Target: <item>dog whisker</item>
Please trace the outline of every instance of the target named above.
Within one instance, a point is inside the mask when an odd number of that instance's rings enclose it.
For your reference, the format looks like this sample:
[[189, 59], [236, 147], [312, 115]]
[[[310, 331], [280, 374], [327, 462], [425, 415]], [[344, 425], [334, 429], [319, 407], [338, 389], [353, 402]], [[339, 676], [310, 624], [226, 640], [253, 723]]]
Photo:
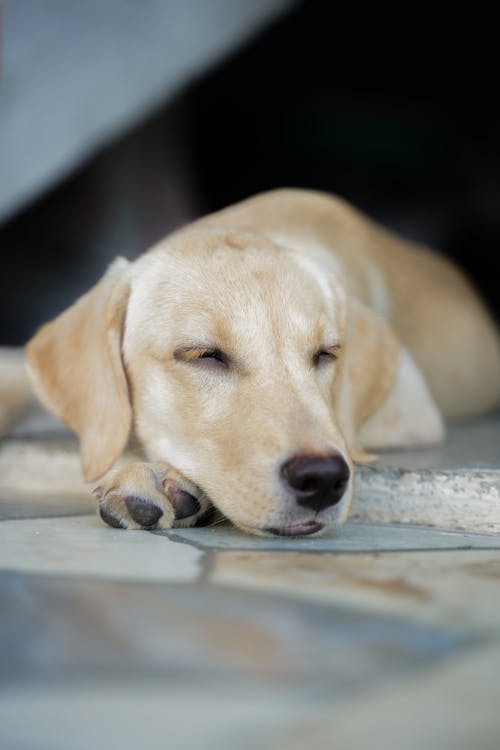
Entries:
[[207, 525], [211, 528], [212, 528], [218, 525], [224, 524], [230, 521], [229, 520], [226, 516], [225, 516], [219, 512], [219, 516], [215, 518], [212, 522]]

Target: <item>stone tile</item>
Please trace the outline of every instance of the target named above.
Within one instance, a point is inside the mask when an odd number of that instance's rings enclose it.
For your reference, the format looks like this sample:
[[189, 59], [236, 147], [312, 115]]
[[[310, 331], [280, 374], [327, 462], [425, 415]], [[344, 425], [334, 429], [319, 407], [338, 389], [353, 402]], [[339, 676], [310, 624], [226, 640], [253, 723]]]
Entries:
[[381, 554], [302, 554], [298, 552], [250, 552], [222, 551], [216, 554], [212, 562], [210, 580], [214, 583], [237, 588], [286, 594], [301, 600], [352, 608], [365, 613], [370, 612], [407, 618], [411, 622], [448, 628], [451, 632], [477, 634], [487, 638], [493, 634], [500, 635], [500, 551], [471, 550], [466, 552], [434, 551]]
[[[0, 442], [0, 495], [4, 498], [12, 497], [31, 498], [33, 502], [39, 501], [42, 508], [44, 500], [60, 501], [62, 506], [67, 499], [90, 500], [93, 484], [85, 483], [82, 477], [80, 456], [78, 443], [75, 437], [66, 437], [45, 435], [42, 439], [5, 439]], [[131, 451], [117, 462], [118, 467], [128, 461], [137, 460], [137, 454]]]
[[477, 748], [481, 750], [499, 750], [500, 718], [498, 695], [500, 664], [500, 646], [497, 642], [440, 664], [434, 669], [416, 673], [406, 681], [368, 689], [364, 694], [346, 704], [332, 704], [319, 715], [303, 720], [298, 720], [279, 738], [275, 735], [260, 750], [322, 750], [333, 746], [353, 750], [386, 750], [390, 748], [403, 748], [407, 750], [460, 750], [464, 748]]
[[276, 685], [249, 684], [232, 681], [221, 684], [201, 680], [187, 683], [181, 678], [174, 682], [148, 681], [140, 677], [127, 680], [80, 684], [71, 682], [41, 687], [34, 686], [12, 687], [0, 693], [0, 744], [7, 750], [134, 750], [145, 747], [149, 750], [164, 750], [168, 748], [184, 750], [260, 750], [269, 737], [282, 734], [298, 717], [310, 715], [311, 698], [302, 692], [293, 696], [284, 685], [281, 690]]
[[174, 529], [161, 533], [175, 540], [182, 540], [206, 549], [232, 549], [236, 550], [318, 552], [348, 552], [352, 553], [415, 550], [492, 549], [500, 549], [500, 535], [457, 532], [400, 524], [381, 524], [355, 521], [351, 521], [338, 531], [330, 530], [321, 536], [292, 538], [282, 537], [276, 538], [251, 536], [243, 534], [228, 524], [222, 524], [212, 527]]
[[179, 676], [195, 681], [200, 677], [222, 680], [229, 676], [275, 682], [276, 689], [304, 687], [331, 695], [344, 695], [373, 682], [448, 656], [471, 642], [469, 636], [438, 627], [416, 624], [403, 619], [344, 606], [340, 607], [264, 591], [209, 584], [163, 584], [6, 573], [0, 576], [0, 680], [57, 679], [66, 676], [95, 680], [140, 674], [175, 682]]
[[73, 493], [59, 494], [44, 493], [36, 495], [0, 491], [0, 521], [6, 520], [69, 516], [76, 515], [88, 515], [95, 511], [96, 503], [89, 491], [84, 494]]
[[274, 734], [280, 735], [300, 718], [309, 718], [333, 703], [345, 701], [370, 686], [379, 685], [459, 653], [472, 641], [449, 631], [348, 608], [300, 601], [296, 598], [211, 585], [208, 581], [198, 585], [137, 583], [6, 573], [0, 579], [0, 745], [12, 750], [105, 747], [129, 750], [146, 741], [147, 748], [179, 747], [190, 749], [258, 748]]
[[52, 495], [57, 494], [88, 495], [89, 489], [82, 479], [80, 459], [77, 441], [73, 438], [64, 440], [46, 437], [42, 440], [7, 439], [0, 442], [0, 490], [4, 496], [10, 492], [27, 496]]
[[83, 482], [76, 440], [70, 438], [66, 440], [46, 438], [43, 442], [28, 440], [11, 439], [0, 442], [0, 520], [88, 514], [95, 511], [95, 501], [91, 494], [90, 487]]
[[167, 543], [160, 537], [145, 531], [126, 532], [112, 529], [103, 525], [96, 515], [78, 517], [44, 518], [20, 520], [8, 520], [0, 522], [0, 569], [23, 572], [61, 574], [71, 576], [91, 576], [130, 580], [190, 581], [198, 578], [201, 554], [195, 547], [183, 544]]

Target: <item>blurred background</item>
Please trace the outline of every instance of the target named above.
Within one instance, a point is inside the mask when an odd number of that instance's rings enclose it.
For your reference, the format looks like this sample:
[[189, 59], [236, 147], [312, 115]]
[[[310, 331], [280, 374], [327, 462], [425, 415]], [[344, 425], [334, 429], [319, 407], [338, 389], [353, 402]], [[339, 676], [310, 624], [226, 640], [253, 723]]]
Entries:
[[474, 10], [464, 17], [455, 9], [451, 18], [406, 7], [390, 17], [352, 5], [350, 10], [322, 0], [48, 0], [5, 0], [3, 7], [3, 55], [0, 94], [0, 345], [22, 345], [41, 323], [58, 313], [97, 280], [115, 254], [135, 257], [168, 232], [186, 221], [262, 190], [283, 186], [318, 188], [343, 195], [373, 217], [411, 238], [433, 245], [458, 261], [471, 275], [498, 318], [500, 314], [497, 267], [500, 232], [500, 168], [497, 47], [494, 20]]

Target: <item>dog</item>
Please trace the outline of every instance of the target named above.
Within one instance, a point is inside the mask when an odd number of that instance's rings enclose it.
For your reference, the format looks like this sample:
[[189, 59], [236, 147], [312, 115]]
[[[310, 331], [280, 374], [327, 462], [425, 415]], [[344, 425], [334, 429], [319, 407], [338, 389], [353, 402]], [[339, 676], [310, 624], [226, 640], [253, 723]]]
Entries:
[[[447, 260], [382, 228], [340, 198], [312, 191], [285, 189], [262, 193], [176, 231], [134, 262], [117, 258], [96, 286], [36, 334], [25, 349], [30, 380], [41, 402], [79, 435], [84, 479], [99, 483], [95, 489], [102, 520], [115, 528], [156, 529], [195, 525], [214, 507], [243, 532], [263, 536], [298, 536], [316, 534], [345, 522], [352, 498], [354, 465], [374, 460], [370, 450], [437, 443], [444, 438], [444, 419], [488, 411], [500, 402], [500, 339], [490, 316], [465, 276]], [[147, 460], [112, 470], [133, 431]]]

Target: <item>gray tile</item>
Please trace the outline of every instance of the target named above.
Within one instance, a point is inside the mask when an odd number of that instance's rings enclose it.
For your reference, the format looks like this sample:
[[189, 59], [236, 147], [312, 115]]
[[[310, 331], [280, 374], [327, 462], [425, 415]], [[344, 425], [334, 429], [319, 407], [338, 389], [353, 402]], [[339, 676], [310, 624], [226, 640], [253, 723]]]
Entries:
[[339, 532], [330, 531], [319, 537], [288, 538], [284, 537], [274, 538], [248, 536], [228, 525], [218, 525], [214, 527], [175, 529], [164, 532], [154, 532], [159, 535], [165, 535], [174, 540], [183, 540], [204, 549], [235, 550], [252, 550], [312, 552], [339, 552], [346, 553], [422, 550], [489, 549], [500, 549], [500, 536], [444, 531], [436, 529], [394, 524], [377, 524], [355, 521], [349, 521]]
[[198, 578], [202, 553], [194, 547], [186, 544], [165, 543], [164, 539], [146, 531], [127, 531], [112, 529], [106, 526], [94, 514], [90, 516], [5, 520], [0, 523], [0, 570], [61, 574], [69, 576], [91, 576], [123, 580], [191, 581]]
[[47, 437], [43, 440], [7, 439], [0, 441], [0, 504], [3, 509], [3, 515], [10, 515], [14, 510], [14, 515], [18, 517], [25, 515], [21, 509], [24, 504], [27, 508], [26, 515], [44, 515], [58, 508], [63, 516], [69, 507], [76, 505], [79, 510], [85, 503], [88, 509], [95, 507], [89, 486], [82, 479], [80, 458], [76, 439], [62, 440]]
[[220, 682], [230, 676], [297, 688], [303, 685], [338, 696], [374, 683], [390, 675], [399, 674], [453, 654], [471, 642], [470, 638], [445, 628], [420, 625], [401, 618], [343, 607], [299, 600], [272, 592], [241, 591], [220, 585], [132, 583], [4, 573], [0, 577], [0, 673], [3, 681], [40, 679], [46, 681], [66, 676], [95, 680], [143, 675], [175, 682], [180, 676], [195, 682], [201, 678]]
[[187, 682], [181, 678], [169, 682], [133, 677], [128, 680], [92, 682], [61, 681], [51, 685], [12, 687], [0, 693], [0, 745], [6, 750], [134, 750], [141, 747], [150, 750], [258, 750], [277, 733], [281, 735], [299, 717], [310, 715], [314, 701], [308, 691], [293, 692], [284, 685], [245, 683], [229, 680], [222, 684], [202, 680]]
[[471, 550], [450, 550], [380, 553], [311, 553], [272, 551], [225, 550], [214, 553], [209, 571], [210, 582], [247, 590], [289, 595], [303, 602], [316, 602], [343, 607], [355, 608], [359, 611], [398, 616], [416, 624], [430, 625], [485, 638], [498, 638], [500, 634], [500, 599], [498, 595], [500, 579], [500, 550]]
[[440, 664], [437, 668], [416, 673], [407, 681], [369, 689], [346, 705], [331, 705], [320, 715], [299, 719], [279, 738], [275, 736], [260, 750], [327, 750], [335, 737], [335, 747], [353, 750], [386, 750], [390, 748], [403, 748], [407, 750], [461, 750], [467, 748], [482, 750], [498, 750], [500, 734], [500, 718], [498, 692], [500, 665], [500, 644], [498, 641], [462, 654], [452, 660]]
[[55, 495], [48, 493], [43, 495], [23, 494], [15, 494], [11, 492], [0, 490], [0, 521], [8, 520], [83, 515], [95, 512], [95, 501], [88, 492], [83, 496], [79, 494]]
[[15, 750], [86, 750], [90, 747], [129, 750], [145, 743], [148, 748], [176, 747], [213, 750], [256, 750], [277, 733], [281, 734], [300, 718], [311, 717], [321, 709], [391, 679], [400, 678], [461, 652], [472, 641], [441, 628], [422, 627], [403, 620], [340, 607], [328, 607], [283, 596], [240, 591], [224, 586], [147, 584], [7, 574], [0, 575], [0, 745]]

